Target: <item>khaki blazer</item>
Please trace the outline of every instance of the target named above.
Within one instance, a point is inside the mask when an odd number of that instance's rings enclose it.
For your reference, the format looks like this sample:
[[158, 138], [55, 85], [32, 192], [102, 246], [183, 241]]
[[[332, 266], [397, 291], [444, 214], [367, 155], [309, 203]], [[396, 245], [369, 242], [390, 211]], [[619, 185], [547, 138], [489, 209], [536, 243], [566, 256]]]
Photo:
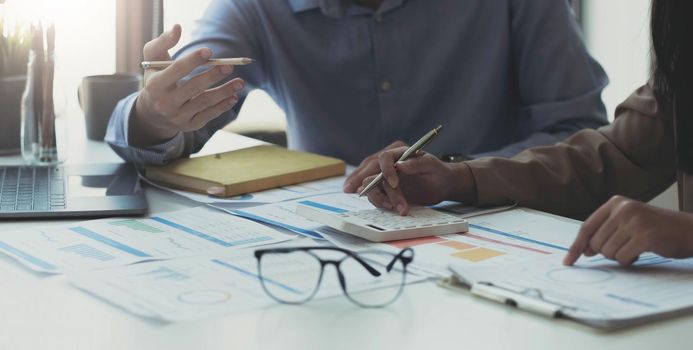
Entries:
[[495, 205], [516, 202], [520, 205], [574, 218], [584, 219], [612, 196], [618, 194], [644, 201], [648, 201], [666, 189], [678, 179], [680, 209], [689, 212], [693, 211], [693, 177], [677, 171], [673, 120], [672, 115], [661, 110], [655, 100], [651, 83], [641, 87], [617, 107], [614, 123], [596, 130], [583, 130], [556, 145], [529, 149], [510, 159], [494, 158], [481, 158], [467, 162], [476, 183], [478, 205]]

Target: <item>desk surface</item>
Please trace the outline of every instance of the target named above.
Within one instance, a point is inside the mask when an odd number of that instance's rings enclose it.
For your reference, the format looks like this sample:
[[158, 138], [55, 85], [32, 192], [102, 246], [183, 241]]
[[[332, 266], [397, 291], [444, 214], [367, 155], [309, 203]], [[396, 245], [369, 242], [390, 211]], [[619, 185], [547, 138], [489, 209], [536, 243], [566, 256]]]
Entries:
[[[0, 349], [276, 349], [440, 349], [451, 348], [554, 349], [558, 344], [563, 349], [623, 349], [690, 348], [690, 331], [693, 327], [693, 316], [666, 321], [614, 333], [603, 333], [568, 321], [547, 319], [474, 297], [467, 293], [441, 288], [430, 282], [407, 286], [401, 299], [385, 309], [360, 309], [343, 298], [313, 301], [303, 306], [278, 305], [250, 312], [197, 322], [170, 324], [143, 320], [69, 286], [63, 276], [44, 277], [33, 273], [3, 255], [0, 264]], [[102, 143], [82, 140], [77, 136], [71, 140], [69, 162], [112, 162], [120, 160]], [[196, 206], [195, 202], [149, 187], [147, 193], [151, 213], [163, 212]], [[253, 145], [258, 141], [227, 133], [218, 133], [202, 152], [206, 153]], [[34, 222], [0, 221], [0, 230], [38, 225]], [[53, 221], [41, 221], [42, 226]]]

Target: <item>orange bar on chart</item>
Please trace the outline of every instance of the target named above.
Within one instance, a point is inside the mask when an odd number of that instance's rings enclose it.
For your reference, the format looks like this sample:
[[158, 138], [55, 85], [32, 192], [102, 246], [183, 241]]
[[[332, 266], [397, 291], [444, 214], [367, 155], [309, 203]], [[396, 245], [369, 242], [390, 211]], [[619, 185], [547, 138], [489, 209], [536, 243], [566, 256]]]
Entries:
[[384, 242], [394, 247], [402, 249], [408, 247], [413, 247], [419, 245], [429, 244], [443, 241], [445, 240], [441, 238], [436, 236], [432, 236], [428, 237], [424, 237], [411, 239], [399, 240], [387, 242]]
[[503, 255], [505, 253], [485, 248], [478, 248], [476, 249], [471, 249], [457, 252], [452, 254], [452, 256], [469, 261], [473, 262], [477, 262], [489, 259], [498, 256]]
[[476, 248], [476, 246], [462, 242], [456, 241], [446, 241], [438, 244], [443, 245], [452, 248], [456, 250], [465, 250], [473, 248]]

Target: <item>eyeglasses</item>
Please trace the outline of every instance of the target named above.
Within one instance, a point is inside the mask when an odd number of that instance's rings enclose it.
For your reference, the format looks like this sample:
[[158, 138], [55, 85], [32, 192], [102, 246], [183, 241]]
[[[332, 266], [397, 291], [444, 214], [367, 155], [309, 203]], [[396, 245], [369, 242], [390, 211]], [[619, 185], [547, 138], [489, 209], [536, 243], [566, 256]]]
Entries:
[[[396, 254], [380, 251], [372, 251], [354, 252], [336, 247], [285, 247], [281, 248], [255, 250], [254, 254], [257, 260], [259, 276], [263, 288], [268, 295], [279, 302], [289, 304], [302, 304], [313, 298], [321, 284], [325, 267], [331, 264], [335, 266], [339, 283], [344, 294], [350, 300], [361, 307], [382, 307], [394, 302], [401, 294], [406, 280], [407, 266], [413, 261], [414, 251], [409, 247]], [[330, 259], [320, 257], [328, 255]]]

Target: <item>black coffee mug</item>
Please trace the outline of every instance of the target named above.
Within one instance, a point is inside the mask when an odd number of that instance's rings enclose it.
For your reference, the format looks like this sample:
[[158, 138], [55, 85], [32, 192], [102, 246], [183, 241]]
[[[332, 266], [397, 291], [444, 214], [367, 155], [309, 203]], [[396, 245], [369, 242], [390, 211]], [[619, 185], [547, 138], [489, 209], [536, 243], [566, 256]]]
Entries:
[[140, 89], [142, 79], [141, 75], [133, 74], [114, 74], [112, 75], [97, 75], [84, 77], [78, 92], [79, 101], [85, 116], [85, 120], [87, 137], [92, 140], [103, 141], [110, 117], [115, 107], [120, 100], [137, 91]]

